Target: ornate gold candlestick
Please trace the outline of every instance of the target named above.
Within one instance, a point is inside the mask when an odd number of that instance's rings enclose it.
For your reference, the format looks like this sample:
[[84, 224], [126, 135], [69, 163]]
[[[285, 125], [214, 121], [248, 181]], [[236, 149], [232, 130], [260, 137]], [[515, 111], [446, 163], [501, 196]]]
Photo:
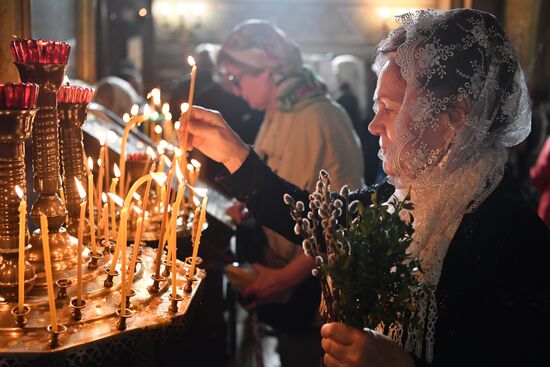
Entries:
[[[2, 147], [0, 152], [0, 255], [3, 259], [0, 265], [0, 294], [8, 300], [16, 300], [18, 289], [18, 260], [19, 222], [18, 207], [21, 200], [15, 190], [16, 184], [26, 193], [25, 164], [25, 147], [24, 140], [29, 137], [32, 129], [32, 123], [37, 111], [36, 109], [24, 110], [0, 110], [0, 143]], [[24, 273], [26, 294], [33, 287], [36, 276], [33, 268], [30, 263], [26, 260]], [[25, 238], [26, 245], [29, 238]]]
[[[57, 96], [58, 108], [58, 116], [60, 121], [61, 149], [61, 157], [63, 169], [63, 183], [69, 220], [67, 224], [67, 229], [69, 234], [76, 237], [78, 234], [80, 205], [82, 201], [77, 189], [74, 179], [75, 177], [81, 182], [86, 182], [85, 170], [83, 156], [84, 149], [83, 144], [83, 140], [82, 127], [86, 119], [89, 104], [93, 91], [92, 89], [73, 86], [62, 86]], [[84, 243], [90, 243], [90, 227], [88, 219], [85, 219], [84, 228]]]
[[[31, 218], [38, 228], [40, 215], [44, 213], [48, 217], [49, 241], [51, 247], [52, 263], [54, 273], [62, 272], [73, 269], [76, 261], [76, 246], [71, 242], [69, 234], [63, 226], [66, 214], [65, 205], [59, 196], [60, 157], [59, 140], [59, 123], [57, 115], [57, 105], [56, 96], [64, 78], [70, 45], [60, 42], [36, 40], [13, 40], [12, 48], [21, 80], [28, 82], [34, 82], [40, 85], [40, 92], [37, 103], [39, 109], [34, 122], [32, 133], [33, 153], [34, 189], [39, 195], [31, 210]], [[46, 282], [43, 276], [44, 266], [41, 236], [41, 230], [35, 230], [30, 241], [32, 247], [29, 251], [29, 258], [39, 276], [37, 283], [42, 285]]]

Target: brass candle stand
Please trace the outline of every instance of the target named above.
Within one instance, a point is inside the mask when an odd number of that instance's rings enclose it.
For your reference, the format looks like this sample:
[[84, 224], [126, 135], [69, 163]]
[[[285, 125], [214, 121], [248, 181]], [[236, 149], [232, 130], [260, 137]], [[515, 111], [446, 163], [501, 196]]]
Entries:
[[[38, 110], [0, 110], [0, 143], [2, 147], [0, 151], [0, 253], [2, 260], [0, 267], [0, 295], [9, 300], [15, 300], [18, 292], [18, 257], [19, 235], [19, 217], [18, 208], [21, 201], [25, 196], [19, 199], [14, 186], [19, 186], [24, 194], [26, 190], [25, 167], [25, 139], [30, 136], [32, 128], [32, 122]], [[26, 260], [24, 273], [25, 281], [25, 292], [28, 293], [33, 286], [36, 278], [35, 272], [30, 263]], [[25, 235], [25, 245], [29, 240]], [[25, 246], [27, 253], [30, 246]]]
[[[15, 62], [22, 80], [28, 82], [34, 82], [40, 85], [40, 91], [37, 103], [39, 110], [34, 121], [32, 133], [34, 185], [34, 190], [38, 193], [38, 197], [31, 209], [31, 217], [34, 223], [38, 228], [41, 213], [48, 217], [49, 240], [54, 274], [70, 272], [76, 264], [76, 244], [71, 242], [70, 236], [63, 226], [66, 215], [65, 205], [59, 196], [59, 182], [60, 172], [59, 123], [57, 115], [57, 103], [56, 96], [64, 77], [67, 64], [62, 64], [27, 62]], [[30, 242], [32, 247], [29, 251], [29, 258], [39, 276], [35, 282], [43, 286], [45, 282], [43, 253], [42, 248], [41, 231], [38, 229], [33, 232]]]
[[[88, 88], [62, 86], [57, 96], [58, 106], [58, 115], [60, 122], [61, 148], [61, 158], [63, 170], [63, 183], [69, 220], [67, 224], [67, 229], [69, 234], [76, 237], [78, 234], [80, 205], [82, 201], [75, 182], [76, 177], [84, 186], [87, 178], [85, 175], [83, 138], [82, 127], [85, 122], [87, 114], [89, 101], [93, 91]], [[90, 225], [88, 219], [85, 217], [84, 230], [84, 243], [90, 243]]]

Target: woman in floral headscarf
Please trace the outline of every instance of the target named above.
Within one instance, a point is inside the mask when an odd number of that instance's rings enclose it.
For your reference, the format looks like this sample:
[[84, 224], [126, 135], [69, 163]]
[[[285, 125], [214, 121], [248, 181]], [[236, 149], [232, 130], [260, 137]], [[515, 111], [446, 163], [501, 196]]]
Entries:
[[[280, 30], [266, 21], [250, 20], [239, 25], [230, 33], [221, 48], [218, 60], [221, 73], [232, 92], [244, 98], [252, 108], [266, 111], [266, 115], [254, 144], [254, 150], [280, 176], [306, 190], [313, 190], [319, 170], [323, 168], [331, 173], [334, 186], [338, 188], [346, 183], [358, 189], [362, 183], [362, 160], [359, 140], [345, 111], [327, 95], [325, 85], [303, 64], [300, 48]], [[276, 328], [302, 328], [311, 325], [315, 317], [319, 296], [318, 282], [311, 277], [312, 261], [292, 243], [275, 232], [264, 228], [267, 245], [264, 252], [262, 264], [252, 264], [258, 275], [256, 281], [243, 290], [243, 295], [249, 304], [267, 304], [259, 308], [260, 319], [269, 322]], [[239, 210], [245, 206], [237, 203], [229, 212], [238, 223], [243, 218]], [[311, 295], [308, 302], [304, 298], [307, 294]], [[287, 306], [272, 305], [276, 302]]]
[[[394, 326], [389, 337], [378, 331], [352, 329], [340, 323], [325, 324], [321, 330], [325, 365], [333, 366], [550, 366], [549, 344], [550, 308], [550, 232], [521, 196], [518, 189], [505, 171], [506, 149], [523, 141], [530, 132], [530, 111], [526, 86], [516, 53], [501, 27], [492, 15], [477, 10], [458, 9], [449, 11], [423, 10], [398, 17], [403, 26], [380, 44], [378, 62], [380, 70], [375, 94], [376, 114], [368, 129], [380, 138], [380, 155], [396, 196], [402, 198], [410, 190], [414, 205], [413, 242], [409, 250], [420, 259], [423, 272], [419, 279], [421, 287], [413, 291], [414, 312], [408, 318], [418, 322]], [[292, 220], [284, 221], [285, 206], [274, 207], [286, 191], [296, 199], [306, 200], [308, 195], [278, 178], [226, 128], [222, 118], [198, 108], [189, 129], [192, 136], [192, 145], [225, 164], [232, 174], [220, 180], [239, 197], [245, 199], [250, 210], [267, 225], [292, 239]], [[223, 149], [204, 138], [214, 131], [224, 139]], [[366, 191], [359, 191], [353, 197], [368, 203]]]

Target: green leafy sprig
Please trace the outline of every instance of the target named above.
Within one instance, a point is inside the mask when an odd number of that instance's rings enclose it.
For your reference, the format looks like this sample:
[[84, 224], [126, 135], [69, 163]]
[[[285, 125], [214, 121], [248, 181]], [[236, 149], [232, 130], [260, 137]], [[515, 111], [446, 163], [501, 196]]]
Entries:
[[366, 327], [374, 329], [380, 324], [387, 328], [398, 322], [402, 322], [405, 310], [412, 310], [411, 290], [419, 284], [415, 275], [420, 263], [406, 252], [412, 240], [413, 228], [413, 216], [408, 222], [399, 217], [402, 210], [412, 211], [413, 206], [408, 195], [402, 202], [394, 197], [387, 203], [379, 203], [374, 193], [371, 198], [371, 205], [365, 206], [358, 201], [349, 202], [349, 189], [346, 185], [340, 190], [340, 195], [332, 195], [330, 191], [330, 178], [327, 172], [322, 169], [314, 192], [309, 195], [309, 209], [306, 213], [304, 202], [294, 200], [290, 195], [286, 194], [283, 201], [291, 207], [291, 214], [295, 221], [295, 233], [304, 237], [302, 244], [304, 252], [315, 259], [316, 265], [312, 272], [321, 282], [322, 297], [320, 310], [322, 315], [330, 321], [338, 321], [360, 329]]

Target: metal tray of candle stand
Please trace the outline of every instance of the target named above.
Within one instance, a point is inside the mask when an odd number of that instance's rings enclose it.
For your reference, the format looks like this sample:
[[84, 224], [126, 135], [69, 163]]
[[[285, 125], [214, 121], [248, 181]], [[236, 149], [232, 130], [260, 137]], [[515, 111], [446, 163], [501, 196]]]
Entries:
[[[46, 329], [50, 320], [46, 289], [35, 289], [24, 299], [31, 309], [27, 317], [27, 325], [23, 328], [16, 327], [14, 317], [10, 310], [16, 305], [11, 302], [0, 302], [0, 365], [4, 366], [6, 361], [12, 361], [6, 365], [32, 365], [45, 356], [60, 354], [64, 361], [64, 365], [99, 365], [110, 357], [136, 343], [136, 340], [147, 335], [148, 340], [152, 341], [156, 338], [165, 339], [185, 326], [191, 310], [190, 306], [195, 303], [200, 294], [201, 285], [206, 274], [199, 268], [191, 293], [182, 292], [185, 281], [185, 275], [189, 265], [181, 261], [177, 261], [177, 277], [178, 293], [184, 295], [176, 313], [172, 313], [169, 309], [171, 302], [169, 298], [171, 287], [169, 281], [160, 282], [161, 292], [159, 296], [152, 296], [147, 289], [152, 282], [151, 277], [153, 273], [156, 250], [148, 247], [143, 247], [141, 255], [142, 262], [137, 264], [133, 285], [136, 294], [129, 301], [134, 315], [127, 320], [127, 329], [121, 332], [117, 327], [118, 317], [115, 312], [120, 306], [120, 277], [115, 277], [113, 287], [108, 289], [103, 284], [106, 277], [105, 266], [109, 264], [109, 255], [105, 258], [97, 269], [93, 270], [83, 267], [84, 296], [88, 303], [82, 311], [82, 320], [76, 321], [71, 317], [72, 309], [69, 305], [69, 298], [56, 300], [58, 323], [63, 324], [67, 327], [67, 331], [59, 335], [59, 345], [53, 349], [50, 343], [51, 334]], [[74, 283], [67, 289], [68, 297], [76, 296], [76, 284]], [[88, 261], [88, 251], [85, 250], [84, 261]], [[132, 249], [128, 248], [128, 255]]]

